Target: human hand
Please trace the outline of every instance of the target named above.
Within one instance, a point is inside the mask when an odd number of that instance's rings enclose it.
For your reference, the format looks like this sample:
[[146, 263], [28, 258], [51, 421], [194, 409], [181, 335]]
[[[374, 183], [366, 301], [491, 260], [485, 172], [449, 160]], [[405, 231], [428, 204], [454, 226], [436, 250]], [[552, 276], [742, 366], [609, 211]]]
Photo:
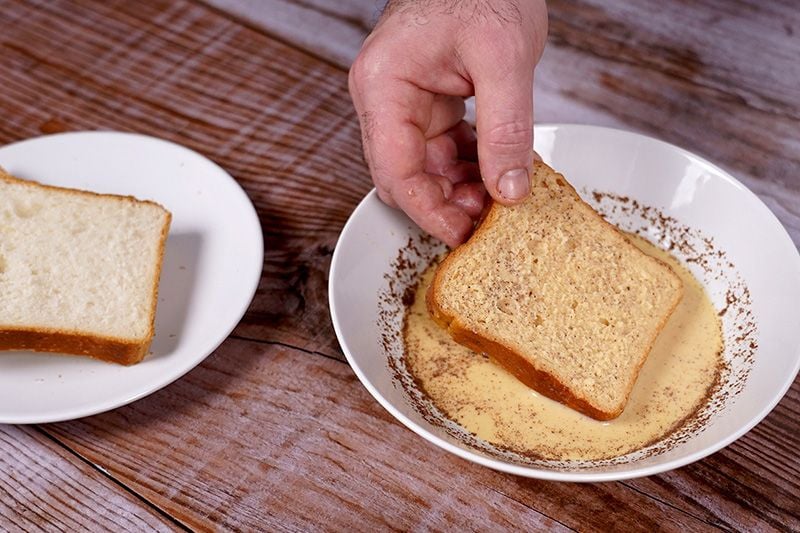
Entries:
[[[507, 205], [519, 202], [529, 195], [533, 134], [533, 70], [543, 51], [547, 29], [547, 15], [544, 0], [391, 0], [382, 17], [363, 46], [350, 71], [349, 88], [361, 125], [364, 154], [380, 198], [388, 205], [402, 209], [420, 227], [453, 247], [465, 241], [484, 207], [487, 192], [497, 201]], [[477, 136], [464, 120], [464, 97], [476, 96]]]

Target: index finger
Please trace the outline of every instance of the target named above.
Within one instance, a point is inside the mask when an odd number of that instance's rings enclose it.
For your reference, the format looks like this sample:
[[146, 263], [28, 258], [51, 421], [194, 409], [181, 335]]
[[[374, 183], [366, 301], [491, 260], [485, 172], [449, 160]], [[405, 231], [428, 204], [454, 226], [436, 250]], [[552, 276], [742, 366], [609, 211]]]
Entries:
[[360, 94], [360, 104], [369, 116], [372, 123], [369, 136], [364, 141], [376, 185], [389, 192], [395, 203], [416, 223], [424, 230], [454, 247], [464, 241], [473, 228], [472, 220], [464, 210], [449, 201], [453, 186], [447, 178], [425, 172], [426, 152], [426, 139], [424, 134], [430, 123], [434, 95], [404, 80], [388, 80], [367, 93]]

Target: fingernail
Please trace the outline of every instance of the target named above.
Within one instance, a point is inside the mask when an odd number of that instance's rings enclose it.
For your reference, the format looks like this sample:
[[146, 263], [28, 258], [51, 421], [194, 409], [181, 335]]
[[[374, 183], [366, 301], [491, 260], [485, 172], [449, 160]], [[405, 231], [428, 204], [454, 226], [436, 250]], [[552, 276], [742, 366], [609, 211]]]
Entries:
[[521, 168], [508, 171], [501, 176], [498, 181], [498, 190], [501, 197], [507, 200], [516, 201], [523, 199], [530, 193], [530, 179], [527, 170]]

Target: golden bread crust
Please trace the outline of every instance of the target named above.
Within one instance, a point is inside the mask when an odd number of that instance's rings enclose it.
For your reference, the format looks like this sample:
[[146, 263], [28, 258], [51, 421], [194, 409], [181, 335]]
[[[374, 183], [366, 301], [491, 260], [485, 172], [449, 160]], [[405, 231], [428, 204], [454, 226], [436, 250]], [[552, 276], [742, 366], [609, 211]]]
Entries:
[[147, 204], [155, 206], [166, 212], [168, 216], [168, 221], [171, 221], [171, 213], [159, 203], [149, 200], [141, 200], [129, 195], [121, 195], [105, 193], [100, 193], [45, 184], [32, 180], [18, 178], [10, 174], [2, 167], [0, 167], [0, 180], [20, 184], [24, 184], [33, 187], [56, 191], [81, 196], [108, 198], [139, 204]]
[[4, 328], [0, 330], [0, 351], [7, 351], [14, 350], [59, 353], [88, 356], [101, 360], [126, 365], [130, 365], [140, 362], [147, 353], [153, 336], [149, 336], [138, 343], [107, 337], [96, 336], [83, 333], [53, 330], [18, 328], [20, 329]]

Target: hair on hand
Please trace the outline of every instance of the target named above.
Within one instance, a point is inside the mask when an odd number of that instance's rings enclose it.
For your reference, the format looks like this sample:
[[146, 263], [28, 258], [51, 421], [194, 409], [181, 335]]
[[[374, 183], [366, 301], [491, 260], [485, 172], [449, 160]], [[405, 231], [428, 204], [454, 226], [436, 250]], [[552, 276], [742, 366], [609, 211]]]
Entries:
[[494, 0], [490, 1], [482, 0], [390, 0], [385, 7], [383, 15], [384, 17], [397, 12], [422, 17], [434, 14], [443, 14], [455, 16], [462, 22], [469, 24], [478, 24], [492, 21], [504, 24], [521, 24], [522, 16], [517, 1], [513, 0]]

